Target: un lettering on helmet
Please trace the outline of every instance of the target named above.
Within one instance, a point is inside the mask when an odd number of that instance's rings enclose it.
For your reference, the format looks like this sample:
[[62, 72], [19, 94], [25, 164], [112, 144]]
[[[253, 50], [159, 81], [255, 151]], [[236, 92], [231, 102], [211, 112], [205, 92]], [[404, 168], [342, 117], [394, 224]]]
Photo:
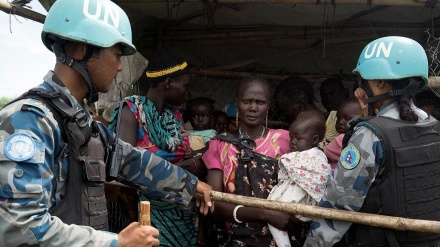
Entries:
[[110, 47], [116, 44], [120, 44], [123, 49], [123, 55], [129, 55], [135, 53], [136, 49], [132, 42], [132, 34], [130, 22], [126, 13], [116, 4], [109, 0], [57, 0], [50, 9], [45, 20], [42, 32], [42, 40], [45, 46], [52, 52], [51, 46], [54, 42], [53, 38], [54, 36], [61, 39], [85, 43], [99, 47], [106, 48]]
[[365, 80], [397, 80], [407, 78], [419, 78], [423, 80], [423, 83], [420, 83], [419, 87], [424, 87], [428, 82], [428, 71], [429, 67], [426, 52], [422, 46], [416, 41], [405, 37], [395, 36], [389, 36], [387, 37], [379, 38], [367, 44], [361, 53], [353, 73], [357, 74]]
[[366, 50], [364, 54], [365, 59], [368, 59], [374, 56], [375, 54], [375, 57], [383, 57], [388, 58], [390, 55], [393, 44], [393, 42], [389, 42], [387, 45], [383, 42], [378, 42], [380, 43], [374, 43], [372, 47], [371, 46], [372, 45], [371, 43], [367, 45]]
[[[119, 26], [119, 20], [120, 18], [119, 13], [120, 12], [111, 7], [110, 4], [101, 2], [95, 2], [96, 6], [90, 6], [90, 0], [84, 0], [83, 11], [84, 16], [91, 19], [102, 19], [104, 23], [106, 23], [110, 25], [113, 25], [117, 30]], [[91, 13], [91, 9], [94, 9], [94, 13]], [[111, 22], [109, 22], [109, 19], [111, 19]]]

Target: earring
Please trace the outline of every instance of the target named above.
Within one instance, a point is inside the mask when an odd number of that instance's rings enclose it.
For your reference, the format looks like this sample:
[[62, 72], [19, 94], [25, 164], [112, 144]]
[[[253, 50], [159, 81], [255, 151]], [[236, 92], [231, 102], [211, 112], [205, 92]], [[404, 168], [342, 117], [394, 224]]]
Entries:
[[302, 105], [301, 110], [301, 114], [303, 114], [304, 107]]
[[236, 111], [236, 127], [238, 127], [239, 117], [238, 115], [238, 111]]

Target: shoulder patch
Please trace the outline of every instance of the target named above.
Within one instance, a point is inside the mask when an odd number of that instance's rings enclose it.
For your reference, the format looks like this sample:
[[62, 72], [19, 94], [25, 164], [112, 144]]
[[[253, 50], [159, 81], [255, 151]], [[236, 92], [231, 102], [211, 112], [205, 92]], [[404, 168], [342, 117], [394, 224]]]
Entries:
[[360, 154], [359, 150], [355, 147], [350, 145], [351, 146], [348, 146], [342, 150], [340, 158], [340, 161], [343, 167], [350, 170], [351, 169], [355, 168], [358, 164], [360, 160]]
[[4, 152], [7, 157], [13, 161], [19, 162], [27, 160], [33, 157], [36, 151], [36, 146], [35, 142], [32, 137], [27, 134], [23, 133], [16, 133], [7, 138], [4, 147]]

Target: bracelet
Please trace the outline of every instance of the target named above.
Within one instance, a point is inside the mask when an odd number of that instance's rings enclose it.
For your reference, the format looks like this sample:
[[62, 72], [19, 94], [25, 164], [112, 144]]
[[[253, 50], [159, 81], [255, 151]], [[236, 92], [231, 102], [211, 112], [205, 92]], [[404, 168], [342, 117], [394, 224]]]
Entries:
[[239, 208], [244, 207], [243, 205], [238, 205], [234, 208], [233, 213], [233, 217], [235, 221], [235, 222], [239, 223], [243, 223], [244, 222], [237, 219], [237, 215], [236, 215]]

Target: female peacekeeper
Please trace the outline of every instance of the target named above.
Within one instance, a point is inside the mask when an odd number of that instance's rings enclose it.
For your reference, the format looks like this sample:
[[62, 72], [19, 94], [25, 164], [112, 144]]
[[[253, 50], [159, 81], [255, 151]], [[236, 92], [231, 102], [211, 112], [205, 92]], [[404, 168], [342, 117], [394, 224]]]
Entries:
[[[439, 122], [414, 106], [411, 95], [415, 90], [424, 87], [428, 81], [428, 63], [425, 51], [420, 44], [408, 38], [394, 36], [377, 39], [368, 44], [361, 53], [357, 65], [353, 72], [359, 75], [360, 88], [356, 91], [355, 96], [371, 107], [376, 108], [377, 116], [368, 120], [357, 124], [342, 153], [336, 169], [327, 183], [327, 190], [318, 206], [410, 218], [440, 220], [440, 208], [438, 174], [440, 170], [440, 153]], [[348, 232], [346, 239], [351, 246], [430, 246], [440, 242], [440, 235], [425, 233], [392, 230], [368, 226], [355, 225], [350, 223], [324, 219], [314, 219], [305, 246], [333, 246]]]

